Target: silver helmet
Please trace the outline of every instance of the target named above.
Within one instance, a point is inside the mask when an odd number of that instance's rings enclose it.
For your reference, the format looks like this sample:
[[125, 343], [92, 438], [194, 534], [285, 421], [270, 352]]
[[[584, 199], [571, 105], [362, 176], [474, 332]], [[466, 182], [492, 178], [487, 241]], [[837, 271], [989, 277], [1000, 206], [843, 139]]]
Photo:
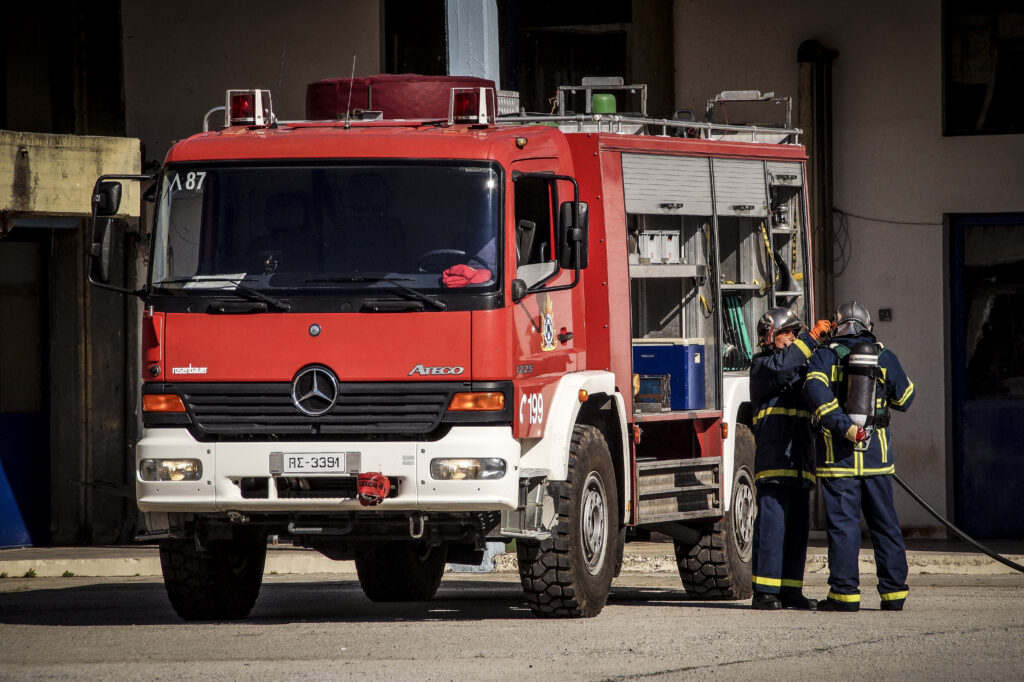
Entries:
[[780, 332], [787, 331], [798, 332], [804, 326], [799, 317], [790, 309], [786, 307], [777, 307], [768, 311], [758, 320], [756, 328], [759, 346], [770, 347], [774, 344], [776, 335]]
[[854, 336], [863, 332], [870, 332], [874, 329], [870, 314], [867, 308], [855, 301], [850, 301], [839, 305], [833, 318], [836, 330], [835, 336]]

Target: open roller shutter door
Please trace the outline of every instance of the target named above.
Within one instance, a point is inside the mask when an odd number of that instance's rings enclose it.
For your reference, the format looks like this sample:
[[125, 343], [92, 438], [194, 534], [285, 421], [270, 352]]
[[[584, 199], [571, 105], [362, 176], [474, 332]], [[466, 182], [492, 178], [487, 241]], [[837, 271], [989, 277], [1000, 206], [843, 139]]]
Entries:
[[622, 154], [622, 165], [626, 212], [634, 214], [711, 216], [712, 211], [709, 159], [697, 157], [679, 157], [644, 154]]
[[732, 216], [765, 217], [768, 213], [764, 163], [760, 161], [729, 159], [714, 159], [714, 174], [716, 208], [719, 216]]

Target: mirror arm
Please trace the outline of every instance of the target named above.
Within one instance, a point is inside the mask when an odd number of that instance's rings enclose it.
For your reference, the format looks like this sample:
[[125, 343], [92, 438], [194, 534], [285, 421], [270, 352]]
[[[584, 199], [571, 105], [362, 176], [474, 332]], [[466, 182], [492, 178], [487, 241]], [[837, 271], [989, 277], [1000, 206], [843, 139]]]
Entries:
[[581, 277], [581, 269], [579, 266], [579, 253], [577, 249], [575, 256], [574, 276], [572, 282], [564, 285], [550, 286], [545, 286], [545, 283], [555, 276], [557, 272], [544, 280], [528, 288], [526, 294], [542, 292], [552, 292], [572, 289], [579, 284]]
[[[95, 227], [98, 216], [98, 204], [97, 197], [101, 183], [110, 180], [127, 180], [144, 181], [156, 179], [156, 174], [111, 174], [100, 176], [94, 185], [91, 203], [91, 214], [90, 227], [94, 235]], [[134, 290], [116, 286], [95, 280], [90, 266], [93, 258], [99, 257], [93, 254], [93, 246], [96, 242], [91, 242], [87, 257], [86, 269], [88, 282], [93, 286], [118, 293], [138, 297], [143, 300], [147, 297], [145, 288]]]
[[144, 301], [146, 300], [146, 290], [143, 288], [136, 290], [129, 289], [107, 284], [94, 280], [90, 272], [88, 279], [90, 284], [98, 288], [107, 290], [126, 295], [135, 296]]

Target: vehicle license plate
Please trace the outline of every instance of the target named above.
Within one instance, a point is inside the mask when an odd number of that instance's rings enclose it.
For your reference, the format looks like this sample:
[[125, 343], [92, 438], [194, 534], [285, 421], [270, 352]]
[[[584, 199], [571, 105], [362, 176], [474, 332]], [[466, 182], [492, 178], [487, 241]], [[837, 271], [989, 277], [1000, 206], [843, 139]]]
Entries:
[[344, 474], [348, 473], [346, 453], [311, 453], [271, 453], [271, 471], [287, 475], [292, 474]]

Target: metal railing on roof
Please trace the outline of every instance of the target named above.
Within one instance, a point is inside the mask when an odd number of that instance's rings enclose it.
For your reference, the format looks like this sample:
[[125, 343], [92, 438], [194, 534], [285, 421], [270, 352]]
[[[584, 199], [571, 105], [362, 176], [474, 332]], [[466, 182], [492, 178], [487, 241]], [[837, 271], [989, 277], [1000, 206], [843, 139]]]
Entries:
[[727, 139], [731, 141], [770, 142], [784, 144], [798, 144], [802, 129], [792, 128], [721, 124], [686, 120], [662, 119], [613, 114], [533, 115], [499, 116], [494, 123], [498, 125], [554, 124], [565, 132], [603, 132], [621, 134], [637, 134], [667, 137], [684, 137], [715, 140]]

